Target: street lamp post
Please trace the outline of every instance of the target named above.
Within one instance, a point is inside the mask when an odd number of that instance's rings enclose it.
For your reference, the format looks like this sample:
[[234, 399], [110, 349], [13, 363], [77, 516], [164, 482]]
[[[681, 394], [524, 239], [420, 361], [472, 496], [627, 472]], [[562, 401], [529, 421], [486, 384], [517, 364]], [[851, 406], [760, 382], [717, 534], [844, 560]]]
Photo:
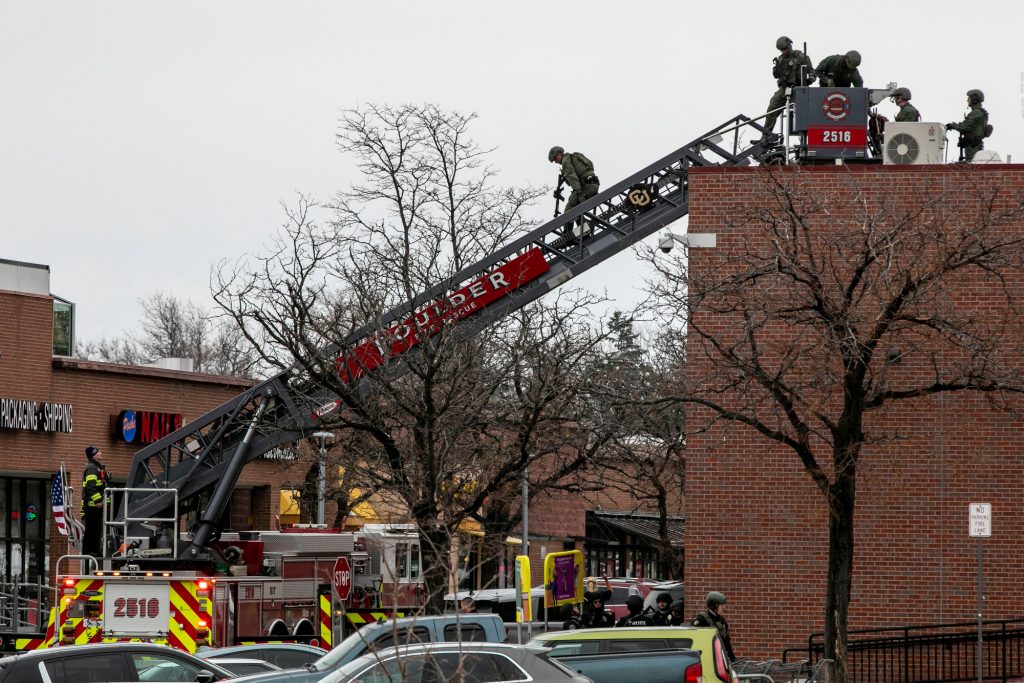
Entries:
[[318, 431], [312, 434], [312, 438], [316, 440], [319, 449], [318, 470], [318, 494], [317, 505], [316, 524], [321, 525], [325, 524], [326, 480], [326, 454], [328, 447], [334, 440], [335, 436], [332, 432], [322, 431]]

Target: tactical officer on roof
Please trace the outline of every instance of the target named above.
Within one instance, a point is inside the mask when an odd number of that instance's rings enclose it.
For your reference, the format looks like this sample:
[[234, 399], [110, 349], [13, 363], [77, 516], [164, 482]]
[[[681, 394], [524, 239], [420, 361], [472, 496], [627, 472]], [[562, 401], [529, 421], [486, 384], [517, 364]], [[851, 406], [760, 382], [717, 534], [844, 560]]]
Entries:
[[977, 89], [972, 89], [967, 92], [967, 99], [970, 110], [961, 123], [946, 123], [946, 130], [957, 130], [960, 134], [959, 146], [962, 150], [963, 161], [971, 161], [977, 152], [984, 148], [983, 139], [991, 134], [991, 128], [988, 124], [988, 113], [981, 105], [984, 101], [984, 93]]
[[[581, 152], [566, 153], [562, 146], [554, 146], [549, 150], [548, 161], [561, 165], [560, 187], [562, 180], [571, 187], [572, 191], [563, 211], [568, 212], [577, 205], [598, 194], [599, 190], [599, 180], [594, 171], [593, 163]], [[561, 187], [554, 191], [557, 199]]]
[[726, 602], [725, 594], [715, 591], [710, 591], [706, 598], [707, 610], [698, 614], [692, 622], [692, 626], [703, 627], [713, 627], [717, 629], [724, 648], [731, 662], [735, 660], [735, 655], [731, 643], [728, 624], [722, 612], [722, 607]]
[[899, 107], [899, 111], [894, 118], [895, 122], [917, 122], [922, 119], [918, 111], [910, 102], [912, 96], [910, 90], [904, 87], [900, 87], [893, 90], [891, 97], [892, 101]]
[[820, 81], [820, 85], [824, 87], [863, 87], [863, 80], [858, 70], [861, 60], [860, 52], [852, 50], [843, 55], [839, 54], [827, 57], [818, 64], [816, 71]]
[[773, 130], [781, 111], [773, 111], [785, 106], [786, 102], [786, 89], [810, 85], [817, 78], [809, 57], [801, 51], [794, 49], [792, 40], [786, 36], [780, 36], [776, 42], [776, 48], [780, 51], [780, 55], [774, 58], [772, 74], [776, 81], [778, 88], [769, 101], [768, 108], [769, 113], [764, 121], [765, 133], [763, 140], [770, 140], [775, 137]]

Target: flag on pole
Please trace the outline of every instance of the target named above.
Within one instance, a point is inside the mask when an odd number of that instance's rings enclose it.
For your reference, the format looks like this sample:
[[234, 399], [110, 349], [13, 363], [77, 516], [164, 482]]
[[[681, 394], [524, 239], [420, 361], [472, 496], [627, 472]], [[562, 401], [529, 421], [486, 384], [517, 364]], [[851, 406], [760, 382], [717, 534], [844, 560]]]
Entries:
[[59, 471], [54, 477], [51, 492], [51, 506], [56, 523], [57, 529], [61, 534], [67, 536], [68, 531], [65, 519], [65, 511], [62, 473]]

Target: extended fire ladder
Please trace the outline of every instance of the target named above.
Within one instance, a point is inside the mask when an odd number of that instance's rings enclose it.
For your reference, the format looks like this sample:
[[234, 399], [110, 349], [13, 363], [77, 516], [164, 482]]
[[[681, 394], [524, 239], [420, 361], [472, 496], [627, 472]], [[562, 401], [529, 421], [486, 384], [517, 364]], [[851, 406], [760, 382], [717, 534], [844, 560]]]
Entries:
[[[357, 347], [395, 321], [401, 321], [428, 304], [526, 255], [545, 259], [544, 273], [522, 284], [512, 296], [503, 296], [458, 324], [473, 333], [531, 302], [688, 213], [688, 170], [695, 167], [744, 165], [774, 151], [758, 143], [744, 143], [742, 133], [752, 133], [763, 139], [765, 131], [758, 121], [741, 115], [735, 117], [497, 251], [350, 335], [342, 345], [330, 344], [322, 353], [335, 357]], [[212, 492], [180, 554], [187, 559], [208, 556], [208, 544], [218, 536], [217, 521], [226, 508], [243, 466], [282, 443], [294, 442], [318, 427], [318, 416], [338, 398], [304, 385], [301, 373], [286, 371], [266, 380], [135, 454], [126, 486], [130, 488], [175, 490], [183, 509], [199, 509], [202, 493]], [[133, 496], [120, 510], [120, 518], [165, 518], [174, 496], [154, 494]], [[573, 229], [582, 218], [587, 229]]]

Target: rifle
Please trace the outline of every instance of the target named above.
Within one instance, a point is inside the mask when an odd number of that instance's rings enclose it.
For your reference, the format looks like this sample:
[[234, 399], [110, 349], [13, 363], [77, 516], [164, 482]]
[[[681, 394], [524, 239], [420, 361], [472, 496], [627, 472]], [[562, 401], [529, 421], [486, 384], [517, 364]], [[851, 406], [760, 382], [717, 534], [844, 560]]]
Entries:
[[560, 173], [558, 177], [557, 185], [553, 195], [555, 199], [555, 205], [553, 217], [557, 218], [560, 214], [560, 210], [559, 203], [565, 200], [562, 190], [565, 181], [564, 176]]

